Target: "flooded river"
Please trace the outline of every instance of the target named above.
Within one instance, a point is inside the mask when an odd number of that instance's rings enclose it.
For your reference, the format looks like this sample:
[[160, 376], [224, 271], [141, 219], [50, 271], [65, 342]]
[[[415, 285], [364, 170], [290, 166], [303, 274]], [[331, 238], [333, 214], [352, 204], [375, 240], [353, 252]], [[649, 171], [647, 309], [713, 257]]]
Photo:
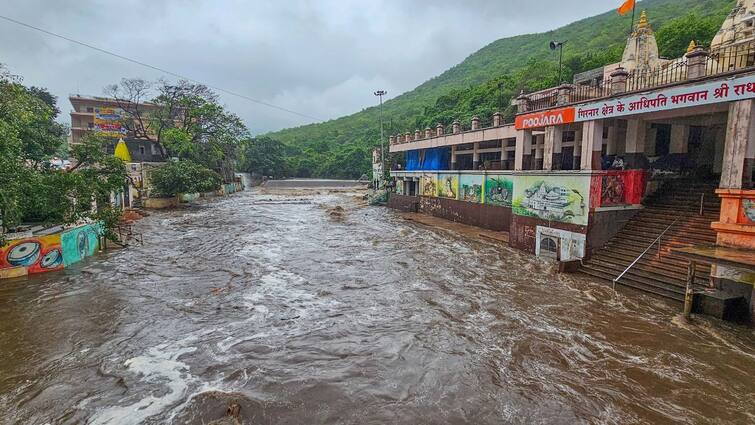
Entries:
[[[555, 273], [552, 265], [498, 244], [408, 222], [389, 209], [359, 205], [347, 194], [283, 196], [247, 192], [179, 211], [154, 213], [139, 223], [146, 245], [98, 256], [64, 272], [0, 284], [0, 424], [88, 423], [95, 424], [203, 424], [223, 417], [230, 401], [237, 400], [244, 424], [497, 423], [615, 424], [648, 423], [755, 423], [755, 335], [752, 330], [697, 318], [690, 326], [678, 317], [680, 306], [633, 294], [615, 295], [605, 285]], [[343, 205], [344, 213], [333, 212], [334, 205]]]

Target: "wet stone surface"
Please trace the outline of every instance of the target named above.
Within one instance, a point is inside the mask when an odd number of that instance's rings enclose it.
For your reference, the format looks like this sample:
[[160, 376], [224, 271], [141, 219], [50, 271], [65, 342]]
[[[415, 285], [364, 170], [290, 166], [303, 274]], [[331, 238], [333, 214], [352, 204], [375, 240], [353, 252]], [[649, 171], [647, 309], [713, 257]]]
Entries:
[[182, 210], [152, 214], [139, 223], [146, 245], [101, 255], [63, 272], [0, 284], [0, 423], [201, 424], [220, 419], [231, 409], [237, 416], [221, 423], [468, 423], [755, 423], [755, 338], [752, 330], [701, 318], [689, 325], [679, 318], [680, 306], [633, 294], [613, 294], [607, 286], [579, 278], [555, 275], [553, 265], [495, 243], [409, 223], [387, 208], [358, 206], [348, 194], [322, 194], [287, 196], [245, 193]]

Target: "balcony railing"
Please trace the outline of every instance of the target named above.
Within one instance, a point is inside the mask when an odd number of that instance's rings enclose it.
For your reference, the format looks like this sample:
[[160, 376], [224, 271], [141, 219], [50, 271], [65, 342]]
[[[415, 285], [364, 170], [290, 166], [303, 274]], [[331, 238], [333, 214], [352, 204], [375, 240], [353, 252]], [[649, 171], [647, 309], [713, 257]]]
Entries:
[[712, 77], [720, 74], [744, 72], [755, 70], [755, 41], [751, 41], [706, 52], [701, 49], [695, 50], [682, 57], [654, 69], [634, 70], [626, 76], [626, 83], [612, 84], [619, 81], [605, 80], [597, 85], [564, 85], [534, 93], [527, 96], [526, 109], [518, 112], [530, 112], [553, 108], [557, 106], [580, 102], [627, 93], [637, 92], [696, 79]]

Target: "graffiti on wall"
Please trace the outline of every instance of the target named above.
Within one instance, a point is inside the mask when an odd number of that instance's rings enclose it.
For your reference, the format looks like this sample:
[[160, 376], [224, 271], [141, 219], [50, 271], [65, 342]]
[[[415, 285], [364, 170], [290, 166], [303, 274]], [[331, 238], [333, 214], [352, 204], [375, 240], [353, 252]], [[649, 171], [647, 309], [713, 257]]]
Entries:
[[741, 203], [742, 207], [741, 216], [741, 220], [739, 221], [750, 224], [755, 224], [755, 199], [743, 198]]
[[99, 225], [86, 225], [61, 233], [60, 238], [62, 247], [63, 261], [64, 266], [67, 267], [80, 261], [85, 258], [93, 255], [99, 247], [99, 243], [98, 238], [101, 232]]
[[513, 197], [514, 183], [510, 178], [502, 176], [488, 176], [485, 182], [485, 204], [504, 206], [511, 206]]
[[459, 192], [459, 177], [456, 175], [442, 174], [438, 176], [437, 185], [437, 196], [443, 198], [456, 199]]
[[514, 213], [518, 215], [537, 217], [541, 219], [583, 225], [587, 225], [590, 187], [590, 178], [565, 176], [520, 176], [514, 188], [514, 199], [512, 203]]
[[483, 176], [479, 175], [462, 175], [459, 180], [460, 192], [460, 199], [464, 201], [479, 203], [483, 202]]
[[436, 196], [437, 192], [437, 178], [435, 174], [424, 174], [421, 178], [421, 196]]
[[644, 196], [647, 179], [647, 173], [643, 170], [609, 170], [600, 175], [595, 175], [592, 177], [591, 190], [591, 208], [607, 207], [623, 205], [635, 205], [640, 204]]
[[0, 268], [22, 267], [27, 269], [27, 273], [40, 273], [50, 271], [59, 270], [63, 268], [63, 257], [61, 245], [61, 239], [59, 234], [43, 236], [12, 241], [7, 245], [0, 248]]

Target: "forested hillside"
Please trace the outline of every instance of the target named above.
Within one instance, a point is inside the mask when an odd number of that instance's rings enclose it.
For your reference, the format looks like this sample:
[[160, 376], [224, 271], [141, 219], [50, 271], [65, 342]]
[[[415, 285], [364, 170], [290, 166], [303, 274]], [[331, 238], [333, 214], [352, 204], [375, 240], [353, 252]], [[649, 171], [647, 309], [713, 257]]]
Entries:
[[[557, 83], [558, 65], [547, 45], [552, 40], [568, 40], [564, 53], [566, 78], [570, 79], [573, 74], [620, 60], [629, 29], [629, 17], [620, 17], [615, 10], [581, 20], [547, 33], [522, 35], [498, 40], [474, 53], [458, 65], [429, 80], [413, 90], [384, 103], [386, 134], [393, 134], [442, 123], [447, 125], [457, 118], [467, 127], [472, 116], [477, 115], [485, 121], [498, 109], [510, 120], [514, 115], [509, 101], [522, 90], [532, 91], [553, 86]], [[351, 115], [322, 123], [287, 129], [266, 135], [285, 144], [286, 175], [308, 177], [355, 178], [370, 171], [370, 150], [379, 144], [379, 119], [377, 106]], [[646, 0], [637, 3], [638, 10], [646, 10], [656, 34], [662, 57], [680, 57], [691, 39], [708, 45], [736, 0]]]

